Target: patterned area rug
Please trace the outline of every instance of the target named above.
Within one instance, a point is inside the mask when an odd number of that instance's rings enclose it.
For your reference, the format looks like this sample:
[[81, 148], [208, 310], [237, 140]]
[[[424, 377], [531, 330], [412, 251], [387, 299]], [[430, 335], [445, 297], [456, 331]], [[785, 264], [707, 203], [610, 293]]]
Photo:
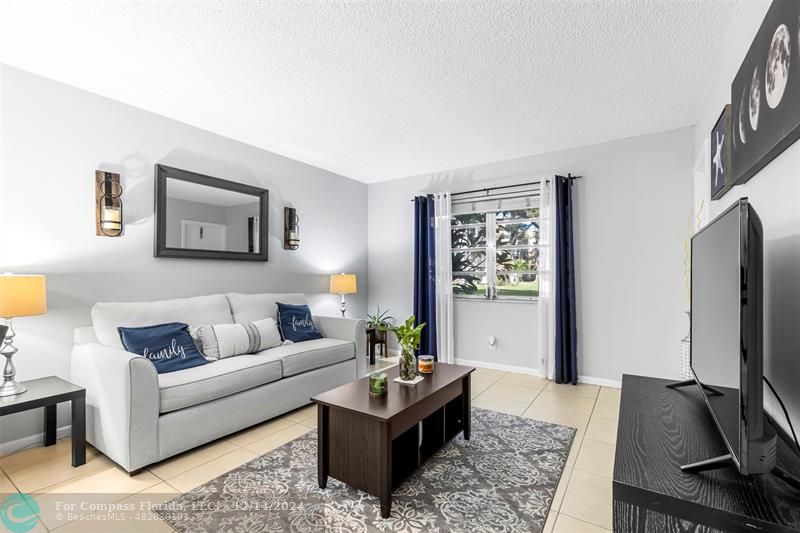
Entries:
[[375, 532], [542, 532], [576, 429], [474, 407], [471, 440], [466, 442], [460, 435], [447, 444], [394, 491], [390, 519], [381, 519], [379, 500], [329, 477], [327, 489], [319, 489], [317, 481], [317, 434], [313, 431], [200, 487], [163, 505], [157, 512], [181, 533], [259, 533], [336, 531], [342, 533]]

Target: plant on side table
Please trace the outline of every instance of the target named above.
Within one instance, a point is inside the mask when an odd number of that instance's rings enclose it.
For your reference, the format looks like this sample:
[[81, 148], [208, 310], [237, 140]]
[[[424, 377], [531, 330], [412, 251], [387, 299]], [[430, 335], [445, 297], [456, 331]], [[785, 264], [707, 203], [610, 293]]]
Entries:
[[412, 314], [404, 323], [399, 326], [387, 328], [394, 333], [401, 348], [401, 353], [399, 363], [399, 371], [401, 380], [412, 381], [417, 375], [416, 359], [414, 355], [414, 351], [419, 348], [421, 333], [426, 324], [424, 323], [414, 326], [416, 319]]
[[393, 316], [389, 315], [389, 310], [381, 312], [379, 305], [376, 312], [377, 313], [370, 315], [369, 313], [366, 317], [367, 324], [366, 325], [367, 329], [374, 329], [376, 334], [376, 339], [382, 341], [385, 339], [386, 331], [390, 329], [393, 325], [394, 320], [395, 320]]

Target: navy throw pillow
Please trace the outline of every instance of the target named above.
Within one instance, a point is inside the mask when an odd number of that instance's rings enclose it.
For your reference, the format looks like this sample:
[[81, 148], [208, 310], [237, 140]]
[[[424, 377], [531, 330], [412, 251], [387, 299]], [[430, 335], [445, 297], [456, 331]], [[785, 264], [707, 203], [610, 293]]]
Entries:
[[127, 351], [144, 356], [154, 364], [158, 373], [167, 373], [190, 368], [206, 364], [206, 360], [198, 350], [189, 333], [187, 324], [178, 322], [142, 327], [117, 327], [123, 345]]
[[281, 335], [284, 340], [288, 340], [294, 342], [299, 342], [323, 338], [313, 321], [310, 309], [307, 305], [297, 305], [277, 303], [278, 313], [278, 324]]

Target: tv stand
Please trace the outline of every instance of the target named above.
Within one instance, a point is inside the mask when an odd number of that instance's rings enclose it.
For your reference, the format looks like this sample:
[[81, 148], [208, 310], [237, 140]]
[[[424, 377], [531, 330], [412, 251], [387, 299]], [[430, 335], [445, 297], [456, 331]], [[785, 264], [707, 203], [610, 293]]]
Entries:
[[731, 454], [727, 454], [720, 456], [689, 464], [680, 467], [683, 472], [691, 473], [695, 473], [729, 467], [736, 467]]
[[[627, 375], [623, 376], [613, 482], [613, 530], [626, 533], [651, 532], [735, 533], [800, 532], [800, 488], [792, 481], [800, 477], [800, 458], [794, 445], [782, 432], [778, 432], [776, 451], [776, 468], [769, 473], [749, 476], [741, 475], [736, 468], [712, 468], [726, 465], [722, 457], [729, 452], [705, 403], [700, 388], [686, 388], [677, 393], [671, 389], [669, 380]], [[705, 457], [714, 458], [696, 464], [708, 466], [690, 473], [681, 467]]]
[[[687, 380], [684, 381], [667, 384], [666, 387], [672, 389], [677, 389], [690, 386], [694, 386], [698, 383], [694, 380]], [[704, 384], [700, 384], [704, 391], [713, 396], [720, 395], [725, 395], [722, 392], [709, 386]]]

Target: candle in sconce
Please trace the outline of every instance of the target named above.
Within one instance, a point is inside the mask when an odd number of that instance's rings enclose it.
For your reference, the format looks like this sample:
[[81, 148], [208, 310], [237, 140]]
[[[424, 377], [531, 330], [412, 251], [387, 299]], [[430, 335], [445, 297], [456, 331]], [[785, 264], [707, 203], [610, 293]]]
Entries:
[[101, 222], [101, 226], [103, 230], [118, 231], [121, 229], [121, 209], [117, 206], [102, 206]]
[[122, 191], [119, 174], [98, 170], [94, 172], [96, 187], [95, 193], [96, 207], [96, 236], [117, 237], [122, 236], [123, 228], [123, 216]]

